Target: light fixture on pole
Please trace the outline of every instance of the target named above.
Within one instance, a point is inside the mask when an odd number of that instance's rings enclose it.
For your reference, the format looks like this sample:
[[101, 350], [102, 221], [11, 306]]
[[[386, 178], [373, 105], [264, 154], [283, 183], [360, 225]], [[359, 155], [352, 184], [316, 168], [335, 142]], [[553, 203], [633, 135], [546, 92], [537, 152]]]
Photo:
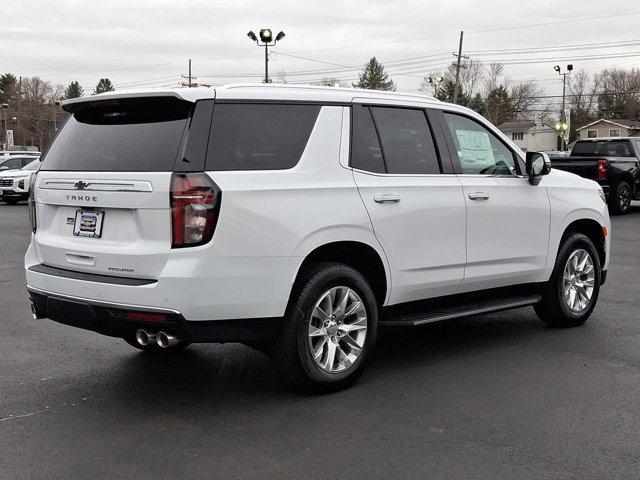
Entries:
[[566, 142], [565, 133], [569, 127], [566, 116], [565, 112], [566, 98], [566, 76], [571, 73], [573, 69], [573, 65], [569, 63], [566, 67], [566, 72], [562, 72], [560, 65], [556, 65], [553, 67], [556, 72], [563, 77], [563, 85], [562, 104], [562, 108], [560, 116], [560, 120], [555, 126], [556, 131], [561, 135], [562, 141], [562, 151], [566, 150]]
[[270, 28], [264, 28], [259, 31], [259, 39], [253, 31], [248, 31], [247, 36], [253, 41], [255, 41], [258, 46], [264, 46], [265, 50], [265, 72], [264, 83], [270, 83], [268, 72], [268, 65], [269, 59], [268, 48], [271, 46], [275, 46], [277, 42], [281, 40], [285, 37], [285, 33], [281, 30], [276, 36], [274, 40], [272, 32]]

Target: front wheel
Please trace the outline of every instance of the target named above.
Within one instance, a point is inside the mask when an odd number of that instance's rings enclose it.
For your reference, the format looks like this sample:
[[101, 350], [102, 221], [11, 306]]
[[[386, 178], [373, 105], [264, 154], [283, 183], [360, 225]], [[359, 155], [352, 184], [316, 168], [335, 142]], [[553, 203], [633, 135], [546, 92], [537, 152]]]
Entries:
[[587, 320], [595, 307], [599, 293], [601, 281], [601, 268], [599, 256], [593, 243], [586, 235], [575, 233], [567, 238], [560, 247], [552, 276], [544, 288], [542, 301], [534, 306], [537, 316], [550, 326], [560, 328], [579, 326]]
[[348, 387], [359, 378], [374, 347], [377, 333], [378, 309], [374, 294], [366, 279], [356, 270], [346, 265], [337, 263], [316, 263], [307, 268], [296, 283], [291, 301], [284, 319], [280, 336], [272, 357], [283, 378], [298, 388], [313, 393], [327, 393]]

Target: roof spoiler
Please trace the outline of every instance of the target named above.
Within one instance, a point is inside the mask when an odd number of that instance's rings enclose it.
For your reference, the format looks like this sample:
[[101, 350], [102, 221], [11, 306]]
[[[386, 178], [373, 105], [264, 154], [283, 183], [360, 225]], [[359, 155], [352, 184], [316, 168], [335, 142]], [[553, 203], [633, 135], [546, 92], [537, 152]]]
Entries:
[[[187, 88], [179, 90], [136, 91], [109, 92], [93, 96], [80, 97], [61, 101], [60, 104], [65, 111], [71, 113], [90, 106], [99, 105], [107, 105], [111, 102], [116, 103], [121, 100], [125, 99], [140, 98], [173, 98], [185, 101], [194, 102], [198, 99], [202, 98], [202, 93], [190, 92], [191, 89]], [[210, 98], [215, 98], [215, 89], [210, 89]]]

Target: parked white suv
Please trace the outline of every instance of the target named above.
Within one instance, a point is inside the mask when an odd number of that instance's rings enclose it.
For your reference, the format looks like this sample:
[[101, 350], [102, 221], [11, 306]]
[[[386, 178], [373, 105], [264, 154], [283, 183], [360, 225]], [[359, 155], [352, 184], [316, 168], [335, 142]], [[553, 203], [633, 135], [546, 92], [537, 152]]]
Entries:
[[35, 316], [121, 338], [137, 348], [157, 352], [181, 348], [193, 342], [244, 342], [268, 353], [287, 380], [309, 391], [333, 391], [354, 382], [372, 353], [379, 325], [412, 325], [532, 305], [540, 318], [553, 327], [580, 326], [593, 311], [609, 265], [610, 222], [602, 191], [596, 183], [562, 171], [551, 171], [545, 154], [523, 154], [497, 129], [471, 110], [423, 96], [362, 90], [272, 85], [234, 85], [225, 87], [111, 93], [63, 102], [63, 109], [72, 114], [46, 152], [32, 192], [33, 236], [25, 258], [26, 278]]

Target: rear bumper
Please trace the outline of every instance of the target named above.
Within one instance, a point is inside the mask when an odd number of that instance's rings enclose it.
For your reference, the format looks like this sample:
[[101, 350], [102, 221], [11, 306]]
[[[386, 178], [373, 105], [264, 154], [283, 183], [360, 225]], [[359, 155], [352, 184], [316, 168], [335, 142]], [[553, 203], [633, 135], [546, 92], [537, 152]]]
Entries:
[[[239, 319], [189, 322], [185, 319], [179, 311], [167, 309], [155, 309], [135, 305], [101, 302], [75, 297], [66, 296], [44, 291], [27, 286], [36, 318], [47, 318], [62, 324], [96, 332], [108, 336], [123, 338], [133, 338], [137, 330], [142, 328], [151, 332], [162, 331], [193, 343], [213, 343], [269, 341], [275, 339], [279, 330], [280, 318]], [[130, 318], [129, 314], [139, 317], [153, 318], [153, 320]]]

